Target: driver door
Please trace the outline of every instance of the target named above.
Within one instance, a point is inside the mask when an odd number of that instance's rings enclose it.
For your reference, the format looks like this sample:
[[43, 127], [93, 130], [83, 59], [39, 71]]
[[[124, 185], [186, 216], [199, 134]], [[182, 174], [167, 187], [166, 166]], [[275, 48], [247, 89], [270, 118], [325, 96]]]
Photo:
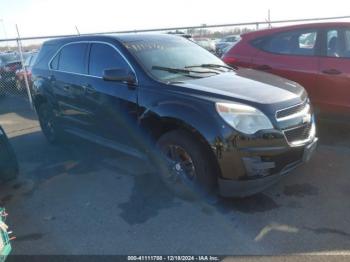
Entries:
[[123, 82], [111, 81], [107, 81], [103, 79], [103, 73], [105, 69], [113, 69], [120, 68], [132, 72], [133, 70], [127, 61], [118, 49], [112, 44], [102, 42], [90, 43], [89, 52], [89, 56], [88, 71], [89, 77], [85, 88], [84, 103], [95, 116], [93, 132], [97, 134], [106, 141], [112, 141], [124, 151], [131, 150], [136, 146], [138, 139], [141, 139], [138, 134], [138, 127], [137, 123], [138, 111], [137, 99], [138, 91], [136, 87]]

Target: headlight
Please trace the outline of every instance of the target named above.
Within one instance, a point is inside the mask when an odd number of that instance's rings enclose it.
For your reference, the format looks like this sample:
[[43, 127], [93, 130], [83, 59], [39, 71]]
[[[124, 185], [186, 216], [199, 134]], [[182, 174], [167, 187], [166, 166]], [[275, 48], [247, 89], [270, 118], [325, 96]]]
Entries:
[[269, 129], [274, 129], [269, 119], [262, 112], [257, 109], [253, 107], [242, 104], [236, 103], [216, 103], [216, 109], [220, 116], [231, 126], [237, 130], [243, 133], [248, 134], [253, 134], [260, 130]]

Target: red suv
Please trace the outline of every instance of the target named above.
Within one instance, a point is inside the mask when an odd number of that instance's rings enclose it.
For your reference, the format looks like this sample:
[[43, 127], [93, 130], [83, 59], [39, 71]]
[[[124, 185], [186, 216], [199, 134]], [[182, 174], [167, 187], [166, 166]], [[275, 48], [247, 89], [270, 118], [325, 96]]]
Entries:
[[299, 83], [308, 91], [311, 100], [315, 106], [322, 113], [344, 115], [350, 116], [350, 23], [319, 23], [317, 24], [308, 24], [284, 27], [251, 32], [243, 35], [241, 41], [230, 50], [223, 58], [226, 63], [233, 66], [247, 67], [264, 71], [278, 75]]

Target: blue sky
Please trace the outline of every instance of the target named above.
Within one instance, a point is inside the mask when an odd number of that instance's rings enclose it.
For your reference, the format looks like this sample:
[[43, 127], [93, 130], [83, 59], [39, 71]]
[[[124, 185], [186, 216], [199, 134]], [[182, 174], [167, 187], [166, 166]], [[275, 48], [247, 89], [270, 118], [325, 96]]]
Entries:
[[[22, 36], [31, 36], [65, 34], [75, 34], [75, 24], [83, 34], [99, 31], [109, 31], [192, 25], [226, 23], [247, 22], [265, 20], [267, 16], [267, 11], [270, 7], [273, 20], [314, 17], [350, 15], [350, 1], [338, 0], [327, 1], [303, 0], [286, 1], [282, 0], [254, 0], [218, 0], [212, 1], [186, 0], [169, 1], [165, 0], [67, 0], [0, 0], [0, 15], [8, 37], [16, 37], [15, 24], [18, 24]], [[0, 38], [4, 38], [4, 31], [0, 23]]]

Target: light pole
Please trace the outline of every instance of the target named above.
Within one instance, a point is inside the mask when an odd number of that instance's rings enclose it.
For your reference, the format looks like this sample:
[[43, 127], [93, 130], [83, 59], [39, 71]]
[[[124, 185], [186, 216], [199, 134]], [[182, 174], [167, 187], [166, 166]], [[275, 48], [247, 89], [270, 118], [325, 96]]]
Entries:
[[[2, 28], [4, 35], [5, 39], [7, 39], [7, 33], [5, 27], [4, 20], [2, 19], [0, 19], [1, 25], [2, 23]], [[9, 44], [7, 40], [6, 43], [8, 51], [10, 51]]]

